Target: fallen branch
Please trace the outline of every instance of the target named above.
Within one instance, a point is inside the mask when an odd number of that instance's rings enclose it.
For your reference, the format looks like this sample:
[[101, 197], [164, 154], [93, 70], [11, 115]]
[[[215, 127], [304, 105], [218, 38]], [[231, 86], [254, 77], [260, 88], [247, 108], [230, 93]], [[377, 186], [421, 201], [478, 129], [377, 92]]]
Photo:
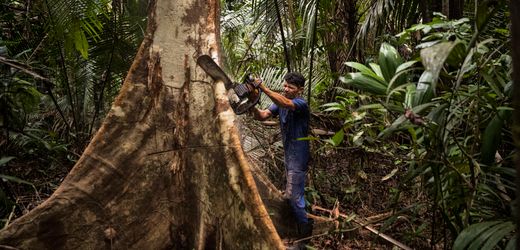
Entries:
[[[400, 242], [385, 234], [380, 232], [371, 226], [364, 223], [358, 219], [353, 219], [351, 220], [358, 224], [362, 227], [368, 230], [389, 242], [403, 249], [407, 250], [411, 250], [413, 249]], [[342, 213], [339, 213], [333, 210], [326, 209], [319, 206], [313, 205], [312, 208], [314, 210], [318, 210], [322, 211], [327, 212], [332, 215], [333, 214], [339, 215], [339, 217], [348, 218], [350, 218], [348, 216]]]
[[33, 71], [26, 65], [24, 65], [14, 60], [8, 59], [4, 57], [0, 56], [0, 63], [1, 63], [5, 64], [22, 71], [27, 74], [39, 80], [41, 80], [52, 85], [53, 84], [49, 79], [44, 77], [37, 73]]

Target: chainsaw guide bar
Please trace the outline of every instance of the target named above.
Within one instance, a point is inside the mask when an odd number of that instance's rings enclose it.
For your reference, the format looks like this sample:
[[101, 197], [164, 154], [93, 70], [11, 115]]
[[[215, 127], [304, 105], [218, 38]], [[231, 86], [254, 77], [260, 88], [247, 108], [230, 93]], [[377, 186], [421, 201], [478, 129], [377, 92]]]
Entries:
[[222, 81], [224, 84], [226, 89], [229, 102], [235, 114], [239, 115], [244, 113], [257, 104], [260, 100], [261, 90], [254, 84], [254, 78], [247, 77], [244, 83], [239, 84], [233, 82], [216, 62], [208, 55], [202, 55], [197, 58], [197, 64], [215, 81]]

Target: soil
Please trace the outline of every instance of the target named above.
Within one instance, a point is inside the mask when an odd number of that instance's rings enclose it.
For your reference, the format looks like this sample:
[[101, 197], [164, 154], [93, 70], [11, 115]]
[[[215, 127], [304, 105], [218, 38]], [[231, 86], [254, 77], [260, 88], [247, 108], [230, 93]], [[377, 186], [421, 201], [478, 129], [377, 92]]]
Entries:
[[[418, 206], [414, 204], [426, 204], [426, 195], [415, 192], [422, 189], [407, 187], [404, 182], [405, 166], [399, 158], [406, 152], [391, 152], [380, 150], [375, 147], [370, 149], [343, 145], [339, 147], [324, 147], [323, 141], [317, 140], [311, 143], [312, 159], [310, 165], [306, 187], [306, 197], [308, 208], [317, 207], [329, 210], [336, 208], [349, 219], [338, 218], [339, 227], [337, 231], [321, 235], [314, 235], [307, 247], [319, 249], [401, 249], [393, 244], [374, 233], [360, 226], [356, 221], [364, 223], [369, 222], [369, 226], [405, 245], [413, 249], [433, 248], [428, 242], [429, 236], [428, 218], [413, 216], [419, 214], [427, 214], [428, 210], [426, 206]], [[276, 187], [283, 191], [284, 179], [283, 150], [280, 140], [279, 129], [277, 125], [266, 126], [259, 122], [252, 122], [244, 117], [243, 134], [250, 135], [243, 138], [244, 149], [252, 160], [265, 167], [264, 171]], [[308, 210], [312, 214], [330, 218], [334, 218], [333, 214], [319, 210]], [[333, 123], [325, 124], [312, 124], [311, 127], [318, 128], [322, 131], [329, 131], [328, 127], [335, 127]], [[332, 135], [325, 136], [312, 135], [324, 140]]]
[[[307, 247], [319, 249], [400, 249], [393, 244], [359, 225], [356, 221], [369, 222], [371, 227], [414, 249], [431, 248], [428, 242], [429, 236], [428, 217], [412, 216], [416, 214], [427, 214], [429, 209], [425, 206], [415, 207], [411, 204], [426, 204], [425, 195], [414, 191], [422, 189], [405, 187], [402, 180], [406, 169], [402, 163], [398, 163], [396, 154], [376, 150], [368, 151], [362, 148], [345, 145], [336, 148], [326, 147], [319, 141], [312, 141], [312, 155], [306, 191], [306, 198], [309, 208], [315, 206], [330, 210], [336, 209], [348, 219], [338, 217], [339, 230], [325, 234], [313, 236]], [[51, 195], [61, 182], [72, 166], [72, 162], [66, 161], [50, 171], [45, 168], [44, 163], [33, 160], [17, 160], [5, 167], [3, 174], [15, 176], [33, 185], [20, 184], [13, 182], [2, 182], [2, 188], [8, 197], [17, 197], [1, 209], [1, 216], [8, 223], [31, 210]], [[277, 126], [265, 126], [258, 122], [253, 122], [245, 116], [241, 116], [243, 123], [242, 131], [244, 149], [251, 159], [264, 166], [264, 171], [276, 187], [282, 190], [284, 178], [283, 151]], [[325, 217], [334, 217], [333, 214], [319, 210], [312, 210], [312, 214]], [[334, 127], [334, 125], [312, 124], [323, 130], [329, 130], [326, 126]], [[321, 140], [327, 137], [321, 136]]]

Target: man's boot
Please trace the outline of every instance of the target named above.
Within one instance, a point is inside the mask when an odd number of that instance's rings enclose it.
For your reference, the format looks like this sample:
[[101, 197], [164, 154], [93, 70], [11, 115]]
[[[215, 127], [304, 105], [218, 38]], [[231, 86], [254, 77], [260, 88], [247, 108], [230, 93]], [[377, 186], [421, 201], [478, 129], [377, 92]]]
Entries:
[[307, 249], [306, 246], [310, 241], [310, 239], [301, 240], [303, 239], [312, 236], [313, 226], [314, 220], [309, 218], [307, 223], [298, 223], [297, 226], [297, 230], [298, 236], [296, 242], [286, 246], [286, 250], [303, 250]]
[[306, 223], [299, 223], [298, 226], [298, 231], [301, 238], [305, 238], [310, 236], [312, 235], [314, 220], [310, 218], [308, 218], [308, 222]]

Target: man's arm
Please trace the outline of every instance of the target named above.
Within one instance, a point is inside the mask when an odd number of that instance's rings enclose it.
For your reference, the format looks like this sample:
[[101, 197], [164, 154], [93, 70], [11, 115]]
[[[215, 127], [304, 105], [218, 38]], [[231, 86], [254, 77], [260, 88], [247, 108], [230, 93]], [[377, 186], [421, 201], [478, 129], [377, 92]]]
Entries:
[[272, 115], [271, 111], [267, 109], [263, 110], [259, 110], [258, 108], [254, 107], [251, 109], [252, 115], [253, 113], [253, 118], [260, 121], [263, 121], [267, 119], [272, 116]]
[[280, 107], [290, 109], [294, 111], [296, 107], [292, 101], [292, 100], [278, 93], [273, 91], [268, 88], [262, 83], [260, 83], [259, 87], [274, 103]]

